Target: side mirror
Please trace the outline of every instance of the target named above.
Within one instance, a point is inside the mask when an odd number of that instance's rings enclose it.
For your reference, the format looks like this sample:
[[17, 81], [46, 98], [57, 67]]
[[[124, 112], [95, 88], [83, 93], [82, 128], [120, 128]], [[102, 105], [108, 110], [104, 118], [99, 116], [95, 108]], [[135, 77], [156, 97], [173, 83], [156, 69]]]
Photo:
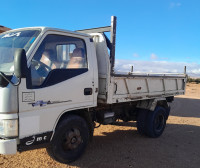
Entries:
[[15, 51], [14, 58], [14, 68], [15, 76], [19, 78], [25, 78], [28, 70], [27, 64], [27, 60], [26, 53], [24, 49], [18, 49]]

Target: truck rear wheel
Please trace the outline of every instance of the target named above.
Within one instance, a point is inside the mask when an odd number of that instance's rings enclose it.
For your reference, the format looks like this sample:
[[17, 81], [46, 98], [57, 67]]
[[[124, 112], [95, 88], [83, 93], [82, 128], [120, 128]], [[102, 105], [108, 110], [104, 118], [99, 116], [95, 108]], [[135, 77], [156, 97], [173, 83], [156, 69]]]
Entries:
[[141, 134], [144, 135], [146, 131], [146, 120], [148, 112], [148, 110], [142, 109], [141, 108], [138, 112], [137, 119], [137, 124], [136, 122], [137, 127], [137, 131]]
[[82, 117], [74, 115], [70, 115], [59, 123], [55, 131], [55, 133], [50, 145], [47, 147], [47, 151], [50, 156], [57, 161], [63, 163], [69, 163], [74, 161], [80, 157], [83, 153], [84, 152], [89, 140], [89, 131], [88, 126], [86, 122]]
[[146, 128], [146, 132], [145, 130], [147, 136], [154, 138], [161, 136], [165, 128], [166, 124], [167, 115], [167, 111], [163, 107], [157, 106], [153, 112], [149, 112], [147, 116]]

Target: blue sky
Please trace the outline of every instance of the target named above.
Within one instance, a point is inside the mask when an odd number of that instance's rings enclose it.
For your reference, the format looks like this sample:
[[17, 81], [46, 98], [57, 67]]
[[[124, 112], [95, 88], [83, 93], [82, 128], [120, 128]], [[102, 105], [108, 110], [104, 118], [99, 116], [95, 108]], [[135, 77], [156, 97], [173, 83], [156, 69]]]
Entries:
[[[2, 25], [13, 29], [15, 28], [37, 26], [47, 26], [71, 30], [83, 29], [88, 28], [106, 26], [110, 24], [110, 19], [111, 15], [117, 16], [117, 30], [116, 53], [116, 58], [119, 60], [124, 60], [124, 66], [126, 66], [126, 62], [134, 61], [139, 62], [138, 66], [150, 66], [150, 72], [151, 70], [151, 62], [157, 62], [159, 68], [154, 72], [159, 72], [160, 63], [166, 63], [167, 69], [166, 67], [166, 72], [178, 72], [182, 69], [176, 69], [176, 63], [180, 65], [188, 64], [191, 75], [194, 72], [200, 76], [200, 8], [200, 0], [122, 0], [103, 0], [99, 1], [95, 0], [78, 0], [74, 1], [64, 0], [50, 0], [46, 1], [36, 0], [1, 0], [0, 21], [0, 25]], [[136, 67], [136, 70], [140, 71], [140, 67]], [[170, 68], [173, 63], [174, 66]]]

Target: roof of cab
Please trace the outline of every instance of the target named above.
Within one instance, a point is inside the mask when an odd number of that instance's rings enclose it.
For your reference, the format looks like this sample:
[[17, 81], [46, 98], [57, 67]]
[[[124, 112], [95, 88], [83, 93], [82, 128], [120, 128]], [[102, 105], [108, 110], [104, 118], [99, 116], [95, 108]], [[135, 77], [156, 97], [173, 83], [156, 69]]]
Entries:
[[13, 29], [12, 30], [5, 32], [2, 34], [6, 33], [4, 34], [9, 33], [16, 31], [25, 30], [34, 30], [39, 29], [43, 32], [41, 33], [44, 33], [48, 31], [62, 32], [65, 33], [75, 34], [87, 37], [90, 37], [90, 35], [88, 34], [81, 33], [74, 31], [67, 30], [55, 28], [47, 27], [27, 27], [23, 28]]

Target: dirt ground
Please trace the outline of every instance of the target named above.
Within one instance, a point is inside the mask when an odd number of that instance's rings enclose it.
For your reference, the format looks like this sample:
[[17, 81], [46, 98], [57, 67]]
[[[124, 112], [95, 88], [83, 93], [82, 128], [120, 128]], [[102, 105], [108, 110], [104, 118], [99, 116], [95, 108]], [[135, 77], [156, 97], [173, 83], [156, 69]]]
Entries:
[[48, 155], [45, 149], [34, 150], [20, 153], [15, 155], [7, 156], [0, 155], [0, 167], [11, 168], [47, 168], [72, 168], [76, 167], [81, 168], [155, 168], [200, 168], [200, 91], [200, 84], [187, 84], [186, 95], [182, 96], [177, 96], [171, 106], [171, 113], [167, 123], [166, 129], [161, 137], [154, 139], [139, 135], [137, 132], [135, 122], [127, 123], [120, 123], [116, 126], [101, 126], [95, 130], [93, 141], [89, 145], [84, 155], [77, 161], [69, 165], [61, 164], [51, 159]]

